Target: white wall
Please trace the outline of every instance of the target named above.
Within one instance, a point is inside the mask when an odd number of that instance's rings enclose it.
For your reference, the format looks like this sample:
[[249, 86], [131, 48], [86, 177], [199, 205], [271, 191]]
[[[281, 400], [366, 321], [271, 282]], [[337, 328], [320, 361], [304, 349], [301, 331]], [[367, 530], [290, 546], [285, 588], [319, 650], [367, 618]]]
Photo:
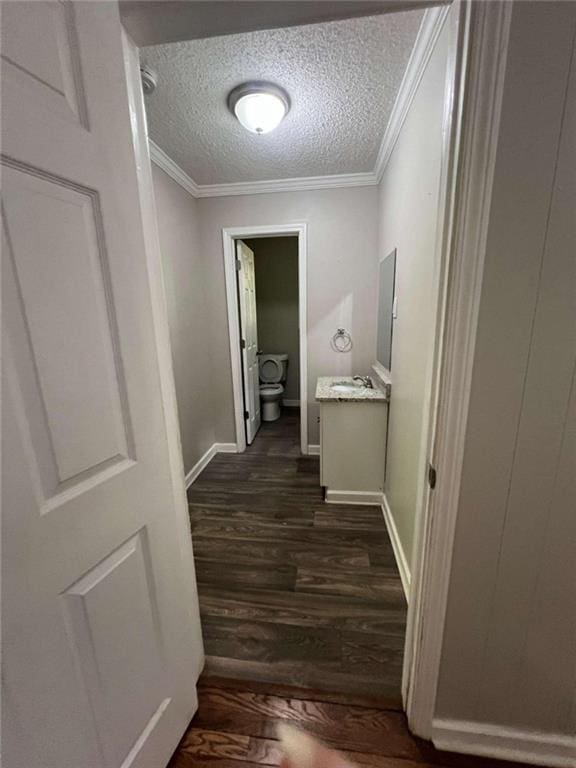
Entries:
[[436, 712], [440, 717], [513, 728], [523, 732], [543, 731], [550, 740], [550, 755], [555, 755], [553, 734], [572, 735], [576, 732], [576, 401], [574, 377], [576, 361], [576, 71], [573, 61], [576, 12], [574, 3], [516, 3], [513, 12], [480, 309], [462, 481]]
[[444, 92], [449, 35], [449, 23], [445, 23], [407, 116], [380, 185], [379, 212], [379, 253], [382, 258], [397, 247], [396, 274], [397, 318], [394, 322], [392, 348], [392, 390], [390, 410], [385, 493], [407, 561], [411, 563], [415, 525], [420, 451], [423, 432], [427, 373], [430, 362], [434, 314], [437, 300], [437, 265], [435, 261], [435, 251], [439, 195]]
[[274, 238], [259, 238], [244, 241], [255, 253], [255, 270], [258, 347], [265, 353], [277, 353], [288, 354], [288, 366], [283, 398], [287, 400], [299, 400], [299, 305], [298, 264], [298, 237], [276, 237]]
[[212, 364], [210, 354], [209, 316], [204, 283], [203, 255], [199, 245], [198, 202], [163, 171], [153, 164], [152, 169], [169, 318], [170, 335], [185, 472], [188, 472], [215, 441], [214, 416], [214, 403], [212, 393]]
[[[198, 199], [198, 208], [201, 224], [201, 246], [206, 265], [205, 282], [210, 316], [213, 369], [213, 385], [218, 404], [216, 411], [216, 441], [235, 442], [235, 433], [221, 229], [227, 227], [308, 222], [308, 272], [307, 277], [309, 444], [319, 443], [318, 418], [319, 410], [314, 400], [315, 380], [321, 375], [369, 372], [374, 357], [376, 320], [377, 222], [377, 189], [373, 187], [355, 188]], [[354, 339], [354, 349], [348, 354], [335, 353], [330, 347], [330, 338], [339, 326], [347, 327]]]

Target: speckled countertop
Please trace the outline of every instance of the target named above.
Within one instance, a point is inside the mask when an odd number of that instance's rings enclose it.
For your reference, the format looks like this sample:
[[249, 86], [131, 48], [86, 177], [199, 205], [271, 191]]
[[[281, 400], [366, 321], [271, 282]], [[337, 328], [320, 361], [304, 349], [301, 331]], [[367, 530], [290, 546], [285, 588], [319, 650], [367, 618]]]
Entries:
[[[388, 400], [386, 391], [378, 386], [378, 381], [372, 378], [374, 389], [367, 388], [350, 376], [326, 376], [328, 377], [318, 377], [315, 395], [315, 400], [319, 402], [385, 402]], [[354, 385], [354, 389], [346, 392], [336, 391], [331, 387], [335, 384], [343, 384]]]

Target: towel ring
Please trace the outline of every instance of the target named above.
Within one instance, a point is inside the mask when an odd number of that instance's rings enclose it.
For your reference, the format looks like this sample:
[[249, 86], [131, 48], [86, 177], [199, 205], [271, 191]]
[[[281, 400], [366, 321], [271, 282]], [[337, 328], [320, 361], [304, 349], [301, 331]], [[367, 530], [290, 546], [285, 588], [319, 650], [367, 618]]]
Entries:
[[351, 335], [343, 328], [338, 328], [336, 332], [331, 339], [330, 343], [331, 347], [335, 352], [346, 353], [352, 349], [353, 343]]

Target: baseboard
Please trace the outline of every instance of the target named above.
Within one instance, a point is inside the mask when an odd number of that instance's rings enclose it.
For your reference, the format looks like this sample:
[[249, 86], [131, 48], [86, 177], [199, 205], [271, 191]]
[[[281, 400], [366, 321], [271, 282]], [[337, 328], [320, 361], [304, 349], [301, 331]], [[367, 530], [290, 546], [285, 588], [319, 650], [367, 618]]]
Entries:
[[574, 765], [574, 757], [576, 746], [576, 739], [567, 735], [517, 729], [485, 723], [434, 718], [432, 728], [432, 741], [438, 749], [505, 760], [517, 761], [554, 768], [567, 768]]
[[410, 599], [410, 594], [411, 576], [410, 569], [398, 532], [397, 528], [385, 495], [382, 493], [381, 504], [384, 518], [393, 549], [401, 580], [407, 603]]
[[283, 399], [282, 403], [284, 407], [292, 408], [299, 407], [300, 407], [300, 400], [298, 399]]
[[320, 445], [318, 444], [309, 444], [308, 447], [308, 455], [320, 455]]
[[236, 443], [215, 443], [213, 447], [215, 448], [215, 453], [237, 453], [238, 451]]
[[186, 490], [193, 483], [203, 470], [209, 463], [216, 453], [216, 444], [213, 444], [197, 462], [185, 476]]
[[205, 453], [185, 476], [186, 490], [194, 482], [203, 470], [217, 453], [237, 453], [237, 445], [234, 443], [214, 443]]
[[337, 490], [331, 490], [327, 489], [325, 501], [329, 503], [365, 505], [381, 505], [382, 501], [382, 492], [355, 491]]

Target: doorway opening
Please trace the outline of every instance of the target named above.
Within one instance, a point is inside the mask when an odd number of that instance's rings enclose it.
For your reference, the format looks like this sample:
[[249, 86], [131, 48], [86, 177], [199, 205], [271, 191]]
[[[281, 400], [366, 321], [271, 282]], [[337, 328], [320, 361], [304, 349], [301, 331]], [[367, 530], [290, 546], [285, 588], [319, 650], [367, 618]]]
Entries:
[[299, 376], [298, 255], [298, 239], [293, 236], [236, 240], [236, 263], [244, 407], [246, 442], [252, 444], [262, 424], [266, 426], [279, 421], [285, 408], [300, 408]]
[[[248, 227], [223, 230], [227, 304], [233, 386], [237, 452], [242, 452], [254, 441], [263, 422], [269, 425], [277, 421], [275, 432], [281, 431], [283, 424], [299, 421], [299, 451], [306, 456], [308, 451], [306, 300], [306, 224]], [[291, 409], [290, 418], [279, 418], [286, 409]]]

